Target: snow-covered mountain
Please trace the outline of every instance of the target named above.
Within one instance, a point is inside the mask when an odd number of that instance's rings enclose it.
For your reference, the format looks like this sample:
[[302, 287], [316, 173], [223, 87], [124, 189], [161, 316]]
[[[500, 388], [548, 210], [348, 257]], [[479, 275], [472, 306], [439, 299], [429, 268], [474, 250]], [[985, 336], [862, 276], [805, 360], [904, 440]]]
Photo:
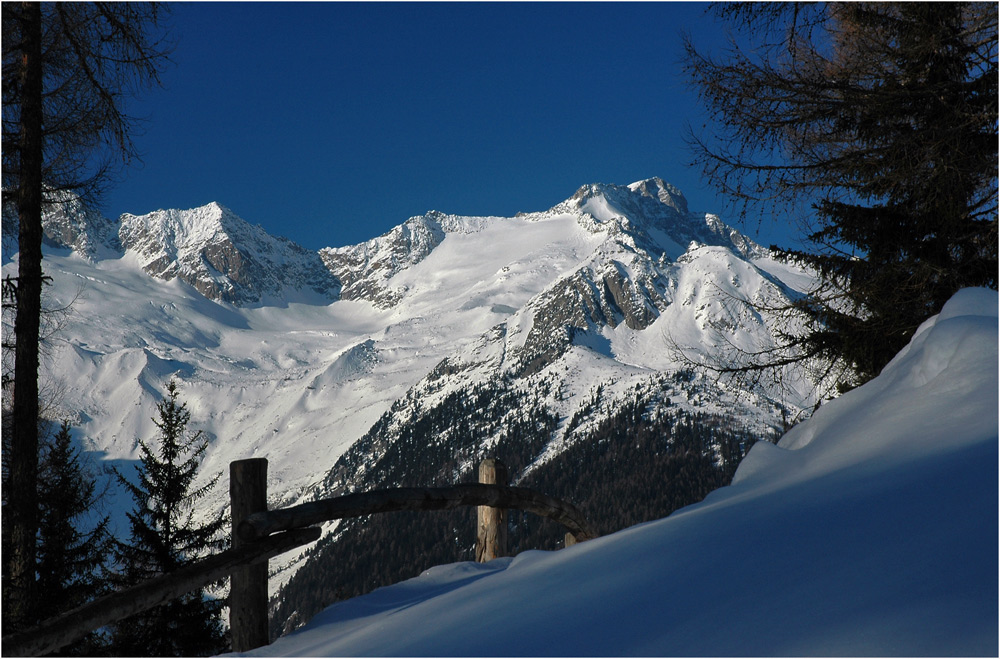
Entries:
[[259, 226], [251, 226], [228, 209], [214, 202], [192, 210], [162, 210], [140, 216], [125, 214], [115, 223], [109, 222], [74, 198], [68, 198], [65, 202], [52, 207], [44, 222], [45, 236], [52, 245], [72, 248], [78, 254], [92, 261], [110, 260], [129, 253], [146, 273], [158, 279], [169, 280], [176, 277], [189, 284], [208, 299], [244, 306], [256, 304], [281, 304], [297, 299], [332, 302], [338, 298], [340, 284], [323, 265], [317, 255], [286, 239], [270, 236]]
[[997, 292], [985, 289], [965, 289], [918, 329], [910, 343], [875, 379], [825, 406], [782, 438], [777, 445], [758, 443], [739, 467], [733, 484], [666, 518], [554, 552], [532, 551], [482, 564], [467, 562], [436, 566], [415, 578], [329, 607], [304, 628], [246, 656], [998, 656], [997, 367]]
[[[564, 451], [626, 400], [642, 400], [650, 416], [668, 408], [719, 416], [762, 438], [774, 435], [776, 427], [813, 406], [813, 382], [790, 370], [779, 387], [748, 390], [716, 379], [678, 356], [697, 360], [725, 348], [762, 349], [772, 345], [779, 320], [745, 310], [744, 301], [778, 306], [811, 283], [810, 273], [778, 259], [712, 214], [690, 212], [680, 191], [656, 177], [626, 186], [594, 184], [547, 210], [513, 217], [462, 217], [431, 211], [363, 244], [311, 252], [248, 224], [220, 204], [107, 220], [71, 200], [45, 217], [48, 305], [70, 307], [68, 322], [48, 342], [43, 376], [55, 393], [57, 415], [71, 419], [83, 444], [110, 462], [136, 459], [136, 437], [155, 438], [151, 416], [169, 378], [176, 379], [195, 426], [211, 438], [202, 473], [227, 472], [230, 460], [265, 456], [270, 462], [269, 489], [272, 507], [364, 486], [383, 455], [402, 437], [400, 425], [485, 382], [502, 382], [512, 407], [493, 410], [498, 422], [476, 434], [475, 446], [448, 446], [454, 428], [438, 428], [430, 443], [449, 449], [456, 475], [501, 441], [525, 400], [554, 422], [522, 445], [528, 456], [517, 480]], [[348, 451], [376, 427], [384, 431], [362, 456]], [[220, 487], [208, 505], [227, 506], [225, 489]], [[277, 589], [295, 570], [287, 570], [271, 584]], [[5, 253], [4, 274], [14, 267]]]

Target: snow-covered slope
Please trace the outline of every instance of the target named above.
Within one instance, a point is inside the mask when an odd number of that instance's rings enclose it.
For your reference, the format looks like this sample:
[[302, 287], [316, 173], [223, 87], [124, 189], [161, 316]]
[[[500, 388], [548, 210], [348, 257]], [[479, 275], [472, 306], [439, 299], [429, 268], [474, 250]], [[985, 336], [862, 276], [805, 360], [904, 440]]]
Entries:
[[980, 288], [958, 292], [937, 316], [931, 318], [878, 378], [826, 405], [774, 445], [758, 442], [740, 467], [733, 484], [668, 517], [556, 552], [531, 551], [485, 564], [461, 563], [436, 567], [417, 578], [330, 607], [302, 629], [250, 654], [263, 656], [998, 656], [998, 406], [997, 293]]
[[[734, 300], [781, 302], [808, 281], [808, 273], [779, 262], [713, 215], [690, 212], [681, 193], [659, 178], [624, 186], [595, 184], [548, 210], [511, 217], [460, 217], [432, 211], [366, 243], [312, 253], [284, 239], [273, 238], [216, 203], [187, 211], [169, 210], [107, 221], [72, 203], [46, 217], [45, 271], [53, 278], [48, 304], [56, 308], [72, 303], [67, 321], [46, 347], [43, 377], [59, 395], [54, 414], [70, 419], [84, 444], [110, 462], [136, 459], [136, 439], [157, 436], [151, 419], [168, 379], [175, 378], [196, 427], [211, 439], [202, 474], [227, 473], [230, 460], [267, 457], [272, 508], [361, 483], [341, 482], [334, 488], [331, 473], [339, 459], [388, 411], [431, 407], [450, 393], [494, 377], [509, 377], [520, 391], [530, 390], [559, 422], [530, 464], [548, 460], [638, 389], [675, 407], [731, 417], [760, 437], [812, 405], [812, 383], [789, 375], [783, 389], [743, 391], [696, 371], [675, 387], [670, 378], [690, 365], [677, 361], [675, 345], [704, 356], [718, 348], [722, 330], [728, 343], [762, 348], [773, 342], [776, 319], [733, 315]], [[228, 503], [222, 487], [206, 503], [219, 509]], [[595, 386], [603, 389], [602, 405], [590, 410]], [[498, 437], [483, 436], [475, 452], [491, 447]]]
[[47, 208], [44, 223], [46, 244], [71, 248], [77, 254], [92, 262], [119, 259], [124, 255], [133, 258], [148, 275], [165, 280], [180, 278], [208, 299], [245, 306], [257, 304], [283, 305], [290, 301], [329, 303], [338, 298], [340, 283], [324, 266], [319, 256], [286, 239], [271, 236], [258, 226], [251, 226], [228, 209], [214, 202], [191, 210], [162, 210], [140, 216], [125, 214], [115, 223], [104, 218], [72, 196], [66, 195], [64, 201]]

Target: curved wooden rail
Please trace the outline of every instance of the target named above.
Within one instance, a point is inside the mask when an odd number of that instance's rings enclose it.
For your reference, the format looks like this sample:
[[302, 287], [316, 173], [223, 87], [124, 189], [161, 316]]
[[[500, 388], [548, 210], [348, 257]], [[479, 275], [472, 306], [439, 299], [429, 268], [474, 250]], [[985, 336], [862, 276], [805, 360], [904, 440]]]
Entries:
[[318, 539], [321, 534], [320, 528], [299, 529], [275, 535], [201, 559], [177, 570], [127, 589], [110, 594], [57, 617], [44, 621], [34, 628], [2, 637], [2, 656], [39, 656], [53, 652], [84, 636], [90, 631], [167, 602], [186, 593], [228, 576], [235, 567], [251, 563], [257, 563]]
[[334, 520], [384, 512], [445, 510], [461, 506], [485, 506], [520, 509], [555, 520], [561, 524], [580, 542], [597, 537], [597, 533], [577, 508], [569, 503], [526, 488], [484, 484], [463, 484], [448, 487], [430, 488], [399, 488], [356, 493], [333, 498], [314, 501], [283, 509], [251, 514], [238, 525], [236, 533], [242, 540], [251, 541], [279, 531], [303, 527]]

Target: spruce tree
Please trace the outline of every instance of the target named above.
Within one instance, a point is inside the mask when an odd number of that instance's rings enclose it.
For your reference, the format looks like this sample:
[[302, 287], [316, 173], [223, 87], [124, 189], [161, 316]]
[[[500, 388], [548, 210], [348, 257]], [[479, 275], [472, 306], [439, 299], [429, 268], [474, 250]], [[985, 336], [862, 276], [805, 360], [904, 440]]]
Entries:
[[[79, 451], [72, 445], [71, 425], [64, 420], [58, 433], [48, 441], [42, 456], [38, 488], [39, 506], [39, 530], [37, 550], [37, 580], [38, 606], [37, 619], [50, 618], [93, 600], [108, 591], [106, 563], [112, 540], [108, 530], [109, 518], [92, 519], [99, 500], [95, 479], [81, 463]], [[62, 649], [59, 654], [87, 656], [101, 653], [104, 644], [104, 638], [93, 632], [82, 640]]]
[[808, 224], [809, 250], [787, 252], [820, 272], [822, 284], [794, 304], [789, 315], [803, 322], [804, 332], [790, 331], [781, 349], [748, 356], [739, 366], [746, 369], [765, 368], [800, 359], [826, 365], [843, 390], [875, 376], [908, 341], [918, 326], [963, 286], [997, 287], [997, 7], [995, 3], [742, 3], [722, 5], [720, 11], [745, 29], [757, 48], [753, 51], [733, 47], [723, 60], [702, 56], [688, 43], [688, 69], [720, 131], [714, 139], [692, 137], [695, 154], [707, 177], [741, 208], [795, 214]]
[[[227, 519], [221, 514], [202, 524], [195, 521], [195, 505], [216, 485], [221, 473], [200, 487], [193, 487], [199, 465], [207, 447], [207, 440], [200, 431], [188, 434], [187, 427], [190, 416], [185, 403], [179, 402], [176, 382], [167, 384], [167, 395], [157, 406], [158, 418], [152, 419], [159, 430], [158, 446], [155, 450], [146, 442], [139, 439], [140, 463], [136, 468], [136, 482], [132, 482], [116, 470], [117, 479], [134, 499], [135, 507], [128, 515], [131, 531], [129, 542], [117, 542], [115, 556], [122, 569], [119, 585], [129, 586], [172, 572], [211, 551], [222, 549], [227, 541], [222, 531]], [[113, 650], [115, 654], [129, 656], [206, 656], [226, 651], [227, 646], [220, 615], [223, 601], [207, 598], [203, 589], [197, 589], [176, 600], [118, 623], [113, 631]]]

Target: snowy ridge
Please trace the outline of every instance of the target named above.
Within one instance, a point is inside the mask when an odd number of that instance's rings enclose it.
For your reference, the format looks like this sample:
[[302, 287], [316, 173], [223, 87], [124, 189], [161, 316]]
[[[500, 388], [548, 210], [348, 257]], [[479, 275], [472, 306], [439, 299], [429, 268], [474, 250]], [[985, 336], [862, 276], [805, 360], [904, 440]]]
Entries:
[[70, 195], [46, 210], [42, 221], [47, 245], [68, 248], [92, 262], [130, 257], [149, 275], [163, 280], [180, 279], [209, 299], [243, 306], [257, 304], [284, 304], [290, 301], [332, 302], [337, 299], [340, 283], [323, 265], [319, 256], [286, 239], [270, 236], [261, 227], [250, 225], [226, 208], [214, 202], [192, 210], [163, 210], [140, 216], [125, 214], [116, 222], [109, 221]]
[[724, 245], [733, 249], [745, 258], [762, 258], [769, 252], [710, 213], [699, 214], [690, 212], [685, 198], [678, 189], [659, 178], [651, 178], [624, 186], [604, 184], [592, 184], [581, 187], [571, 199], [556, 207], [575, 210], [595, 220], [598, 225], [612, 225], [619, 232], [629, 232], [634, 227], [639, 230], [643, 247], [654, 249], [659, 248], [666, 257], [674, 260], [693, 243]]

